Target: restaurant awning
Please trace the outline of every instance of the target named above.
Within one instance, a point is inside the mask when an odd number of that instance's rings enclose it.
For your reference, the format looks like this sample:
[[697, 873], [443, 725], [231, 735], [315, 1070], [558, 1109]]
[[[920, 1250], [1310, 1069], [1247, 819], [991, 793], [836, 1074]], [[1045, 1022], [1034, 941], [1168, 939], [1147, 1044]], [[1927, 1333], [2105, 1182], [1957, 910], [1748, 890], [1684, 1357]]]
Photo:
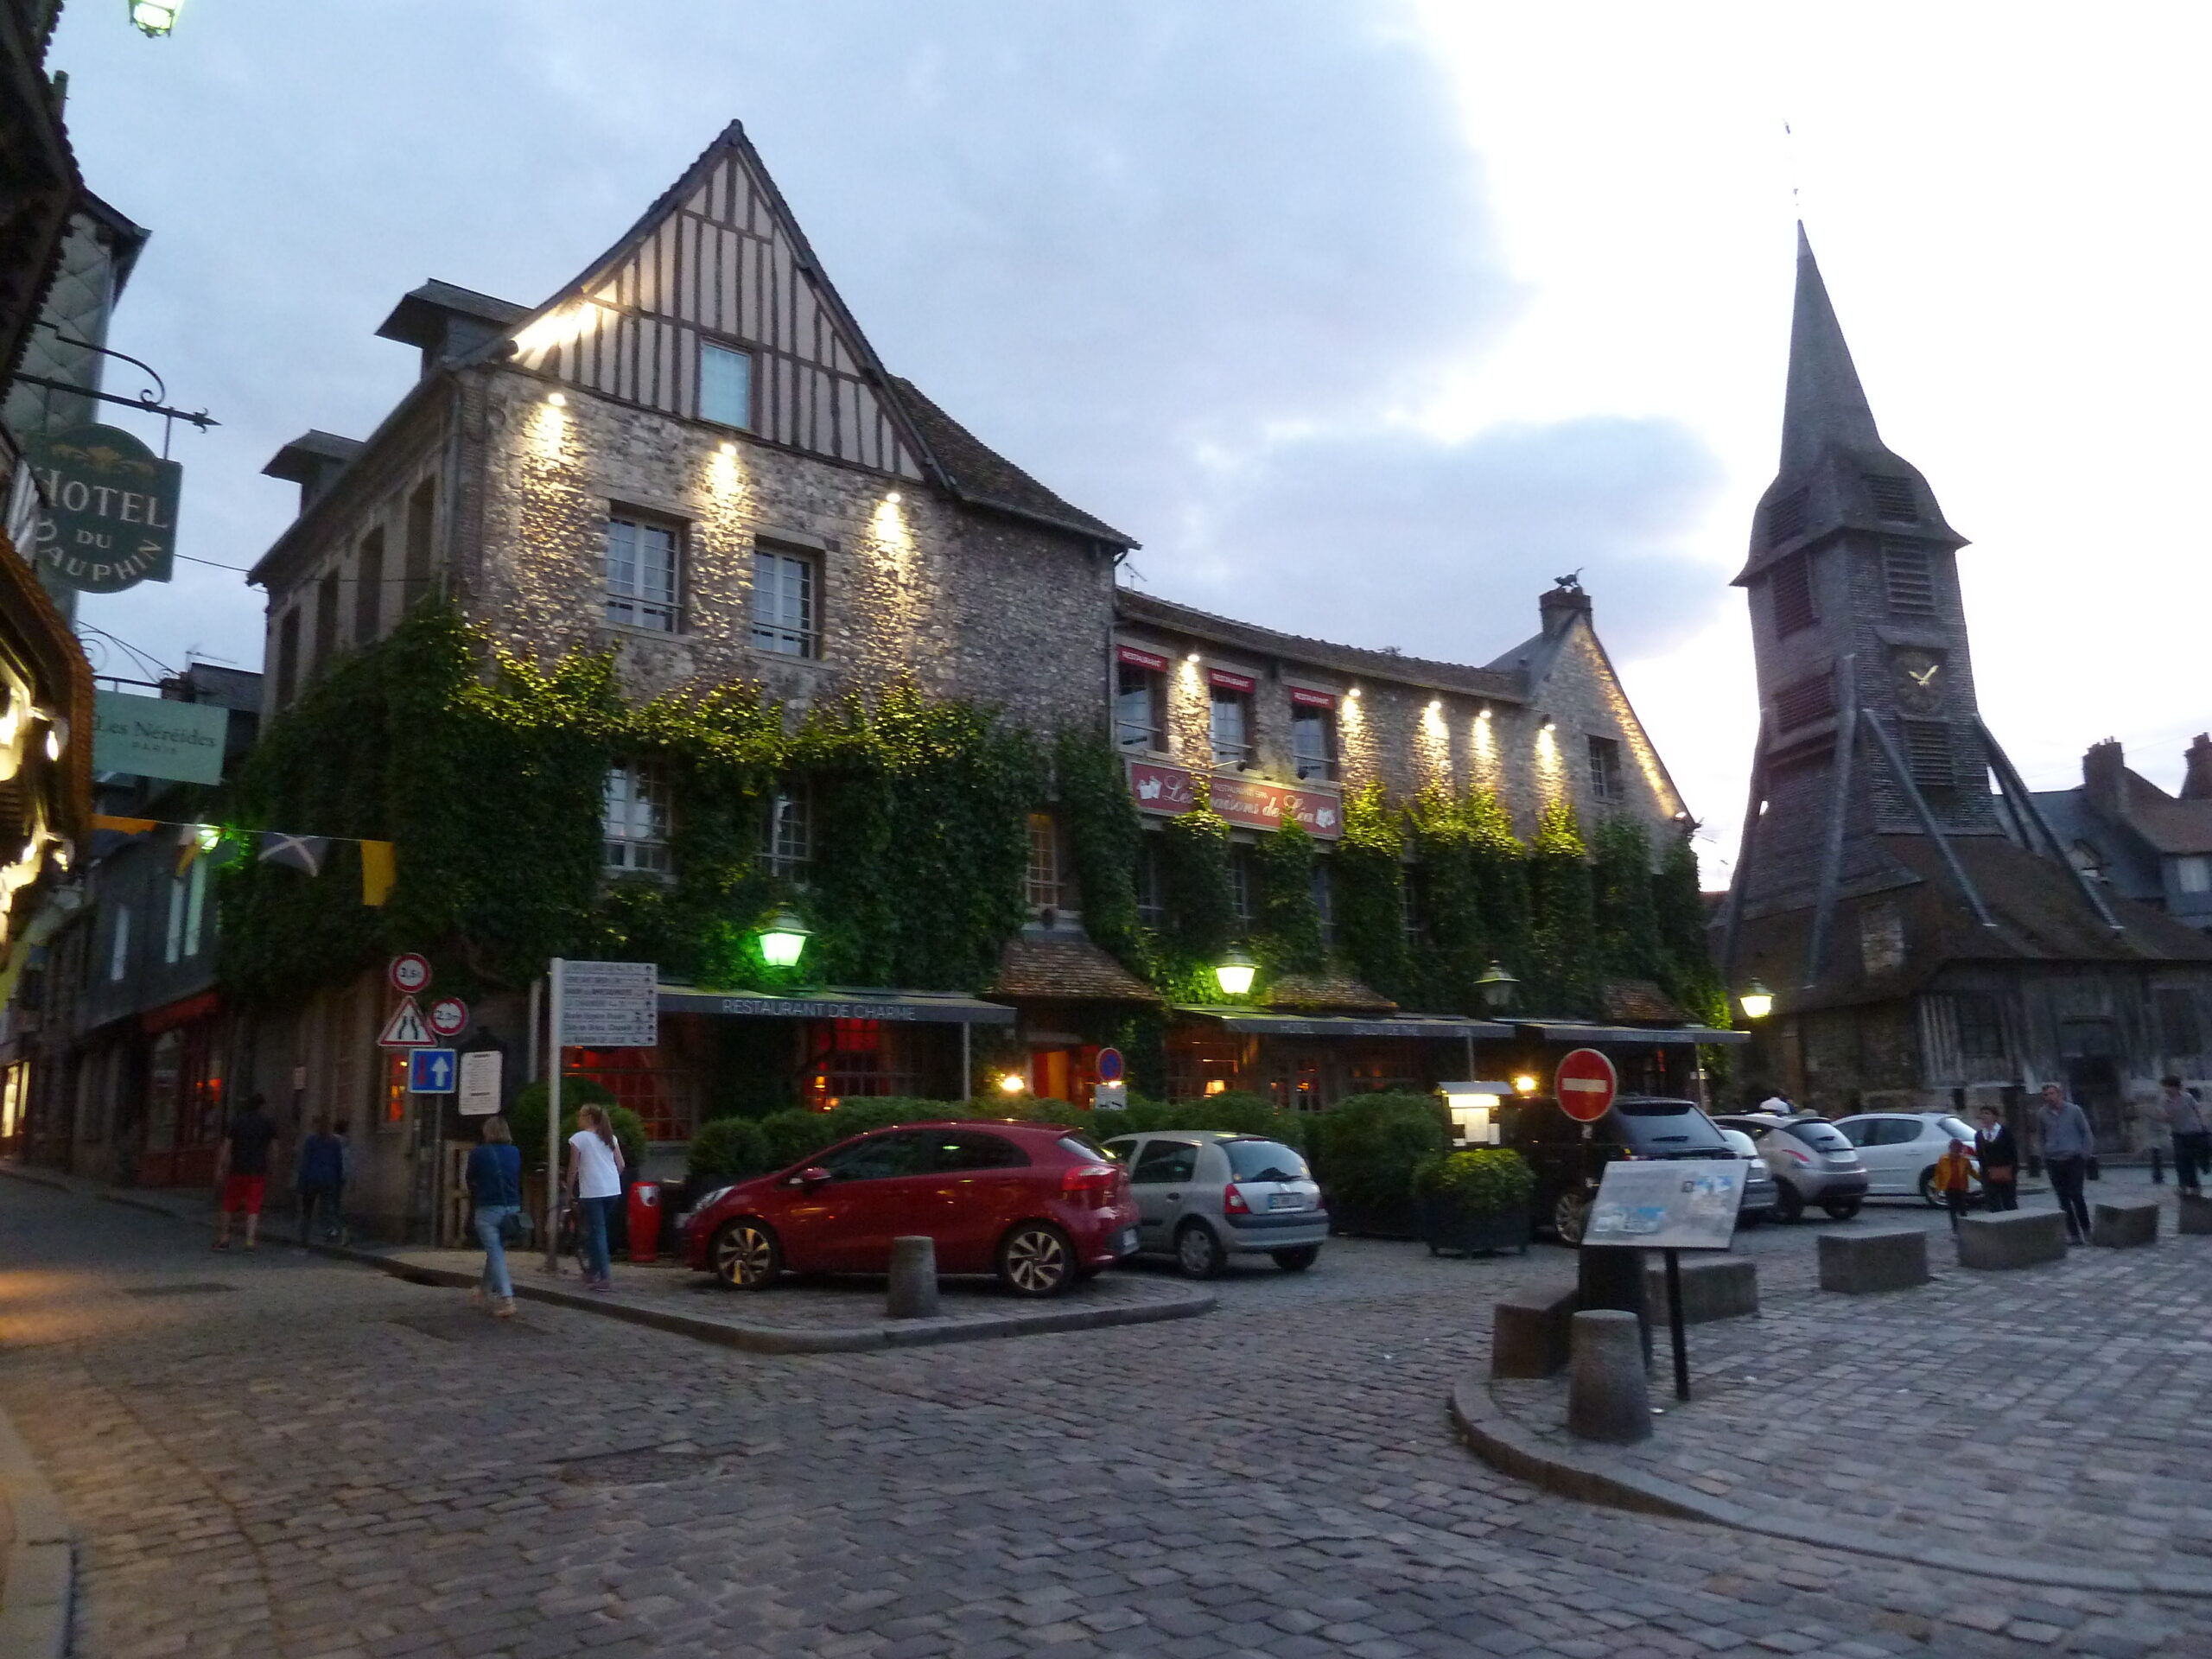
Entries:
[[1430, 1015], [1392, 1015], [1375, 1017], [1279, 1014], [1240, 1007], [1177, 1006], [1177, 1014], [1218, 1020], [1224, 1030], [1248, 1034], [1325, 1037], [1370, 1037], [1486, 1040], [1510, 1037], [1511, 1027], [1458, 1016]]
[[763, 1018], [864, 1020], [892, 1022], [1011, 1026], [1016, 1016], [1012, 1008], [959, 995], [873, 990], [830, 990], [783, 996], [743, 991], [709, 991], [664, 985], [658, 990], [660, 1013]]
[[1719, 1046], [1748, 1044], [1751, 1033], [1697, 1027], [1606, 1027], [1568, 1021], [1518, 1022], [1512, 1029], [1523, 1039], [1587, 1045], [1710, 1045]]

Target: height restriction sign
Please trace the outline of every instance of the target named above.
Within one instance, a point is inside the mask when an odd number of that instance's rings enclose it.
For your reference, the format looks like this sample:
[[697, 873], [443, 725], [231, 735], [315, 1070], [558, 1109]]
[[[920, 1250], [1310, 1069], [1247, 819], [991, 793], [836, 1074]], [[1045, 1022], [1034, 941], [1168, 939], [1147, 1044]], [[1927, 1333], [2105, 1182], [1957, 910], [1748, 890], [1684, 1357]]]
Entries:
[[1612, 1103], [1618, 1090], [1618, 1076], [1612, 1062], [1601, 1052], [1586, 1047], [1569, 1052], [1560, 1061], [1555, 1075], [1555, 1094], [1561, 1109], [1571, 1117], [1582, 1122], [1593, 1122], [1603, 1117]]

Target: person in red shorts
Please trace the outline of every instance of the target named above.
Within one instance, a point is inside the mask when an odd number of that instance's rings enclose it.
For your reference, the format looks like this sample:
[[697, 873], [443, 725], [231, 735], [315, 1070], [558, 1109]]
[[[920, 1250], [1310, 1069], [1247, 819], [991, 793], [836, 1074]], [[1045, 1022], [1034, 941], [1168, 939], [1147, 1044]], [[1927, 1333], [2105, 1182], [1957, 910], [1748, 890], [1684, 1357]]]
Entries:
[[245, 1214], [244, 1243], [248, 1251], [257, 1249], [257, 1236], [271, 1151], [278, 1135], [275, 1125], [264, 1112], [263, 1097], [257, 1092], [232, 1120], [219, 1153], [218, 1172], [221, 1185], [221, 1214], [215, 1249], [228, 1249], [233, 1216]]

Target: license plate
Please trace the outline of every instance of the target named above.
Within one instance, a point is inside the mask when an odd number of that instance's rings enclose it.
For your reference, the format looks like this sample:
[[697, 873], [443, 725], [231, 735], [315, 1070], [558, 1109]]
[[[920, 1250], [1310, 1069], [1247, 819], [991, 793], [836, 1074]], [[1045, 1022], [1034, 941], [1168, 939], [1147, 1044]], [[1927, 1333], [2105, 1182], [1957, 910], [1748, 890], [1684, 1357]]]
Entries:
[[1122, 1255], [1135, 1253], [1138, 1244], [1138, 1233], [1135, 1228], [1128, 1228], [1122, 1230], [1117, 1238], [1116, 1250]]
[[1306, 1200], [1303, 1195], [1294, 1193], [1278, 1193], [1269, 1195], [1269, 1208], [1273, 1210], [1300, 1210], [1306, 1207]]

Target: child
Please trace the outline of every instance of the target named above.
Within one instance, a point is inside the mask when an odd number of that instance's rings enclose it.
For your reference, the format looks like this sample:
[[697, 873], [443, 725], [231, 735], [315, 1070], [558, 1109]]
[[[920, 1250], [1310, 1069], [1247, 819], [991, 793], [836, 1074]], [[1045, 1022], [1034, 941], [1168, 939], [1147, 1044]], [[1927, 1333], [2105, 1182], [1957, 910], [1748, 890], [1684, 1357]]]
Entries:
[[1953, 1139], [1936, 1167], [1934, 1185], [1943, 1197], [1955, 1235], [1958, 1230], [1960, 1218], [1970, 1206], [1974, 1171], [1974, 1161], [1966, 1143]]

